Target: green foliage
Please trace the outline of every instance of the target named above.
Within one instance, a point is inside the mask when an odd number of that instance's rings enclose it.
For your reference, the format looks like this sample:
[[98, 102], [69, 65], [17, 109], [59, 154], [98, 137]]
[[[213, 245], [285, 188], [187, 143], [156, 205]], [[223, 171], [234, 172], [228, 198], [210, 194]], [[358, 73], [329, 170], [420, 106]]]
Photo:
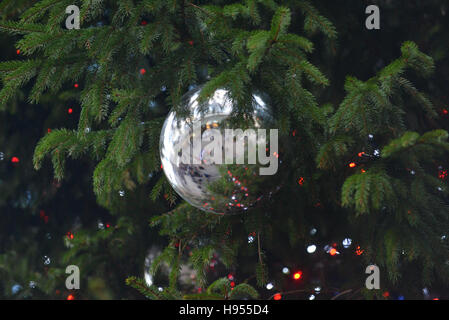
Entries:
[[[432, 159], [443, 159], [448, 151], [448, 133], [443, 130], [419, 130], [410, 124], [408, 113], [430, 121], [438, 116], [432, 101], [408, 79], [416, 76], [430, 76], [435, 69], [433, 59], [420, 51], [416, 43], [404, 42], [399, 57], [365, 82], [349, 75], [344, 86], [345, 94], [340, 103], [321, 105], [322, 97], [331, 84], [328, 74], [310, 58], [317, 48], [316, 35], [319, 31], [329, 43], [337, 39], [336, 27], [308, 1], [208, 1], [206, 5], [183, 1], [148, 0], [138, 1], [81, 1], [81, 30], [66, 30], [62, 25], [64, 16], [61, 12], [68, 1], [43, 0], [37, 2], [22, 14], [19, 21], [0, 20], [0, 30], [21, 38], [16, 44], [22, 55], [18, 60], [0, 63], [1, 79], [0, 106], [6, 106], [20, 90], [29, 87], [29, 103], [39, 104], [48, 92], [80, 111], [76, 129], [56, 129], [42, 137], [35, 150], [33, 162], [36, 169], [41, 168], [47, 155], [51, 157], [56, 179], [63, 180], [67, 158], [78, 159], [89, 157], [96, 163], [92, 181], [99, 204], [115, 211], [114, 195], [120, 190], [136, 190], [140, 184], [148, 187], [147, 193], [154, 204], [163, 196], [173, 208], [169, 212], [151, 217], [151, 226], [159, 228], [160, 235], [169, 238], [169, 243], [150, 268], [153, 275], [166, 263], [171, 267], [168, 286], [162, 291], [135, 277], [128, 278], [127, 283], [150, 299], [229, 299], [260, 296], [246, 279], [232, 289], [227, 278], [216, 279], [203, 293], [182, 292], [178, 281], [181, 266], [186, 263], [195, 269], [198, 287], [203, 288], [209, 282], [207, 269], [216, 254], [226, 268], [234, 268], [242, 256], [252, 259], [250, 271], [257, 286], [262, 287], [269, 281], [271, 271], [266, 262], [276, 254], [273, 244], [275, 238], [294, 251], [308, 239], [304, 232], [305, 216], [332, 214], [350, 223], [359, 243], [365, 248], [364, 258], [387, 269], [389, 282], [399, 282], [403, 260], [421, 264], [425, 282], [449, 273], [444, 263], [448, 245], [440, 240], [448, 225], [447, 204], [447, 187], [434, 176]], [[221, 217], [208, 214], [181, 203], [160, 170], [158, 139], [165, 116], [170, 109], [177, 109], [182, 95], [194, 84], [204, 84], [201, 99], [205, 100], [219, 88], [228, 88], [235, 106], [234, 113], [240, 120], [252, 112], [251, 91], [258, 90], [265, 92], [272, 98], [274, 113], [281, 132], [286, 136], [296, 132], [300, 142], [286, 139], [286, 161], [293, 163], [283, 184], [286, 196], [274, 195], [277, 207], [269, 204], [243, 217]], [[348, 169], [348, 164], [361, 151], [370, 155], [370, 161], [357, 163], [356, 168]], [[367, 135], [374, 135], [380, 144], [378, 156], [367, 145]], [[126, 220], [120, 220], [120, 230], [134, 231]], [[258, 235], [253, 247], [248, 244], [247, 238], [250, 232]], [[84, 257], [78, 246], [67, 255]], [[307, 183], [298, 185], [298, 177], [305, 177]], [[89, 244], [89, 233], [80, 237]], [[114, 231], [103, 234], [106, 240]]]
[[216, 280], [212, 283], [209, 286], [203, 293], [189, 294], [182, 296], [180, 292], [172, 289], [160, 291], [154, 286], [147, 286], [143, 280], [135, 277], [130, 277], [125, 281], [128, 285], [136, 289], [147, 298], [155, 300], [171, 300], [175, 299], [198, 300], [233, 300], [245, 298], [251, 298], [256, 299], [259, 295], [257, 291], [251, 286], [245, 283], [240, 284], [234, 287], [231, 287], [229, 279], [225, 278], [221, 278]]

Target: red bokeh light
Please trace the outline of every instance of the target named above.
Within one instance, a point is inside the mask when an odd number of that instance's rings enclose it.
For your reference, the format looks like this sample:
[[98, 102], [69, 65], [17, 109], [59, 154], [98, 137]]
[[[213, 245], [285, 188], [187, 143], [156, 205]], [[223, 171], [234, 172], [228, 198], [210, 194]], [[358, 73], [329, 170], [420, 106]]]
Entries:
[[273, 297], [274, 300], [281, 300], [282, 298], [281, 294], [280, 293], [276, 293]]
[[302, 276], [302, 271], [298, 271], [294, 273], [293, 277], [295, 280], [299, 280]]
[[360, 246], [357, 246], [356, 249], [356, 251], [355, 251], [357, 255], [362, 255], [364, 251]]

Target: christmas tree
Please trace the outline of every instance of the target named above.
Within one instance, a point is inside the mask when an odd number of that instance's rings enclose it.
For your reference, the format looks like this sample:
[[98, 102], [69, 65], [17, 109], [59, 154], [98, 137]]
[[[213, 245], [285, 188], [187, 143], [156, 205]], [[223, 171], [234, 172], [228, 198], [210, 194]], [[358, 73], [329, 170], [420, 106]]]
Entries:
[[[447, 155], [449, 151], [445, 89], [449, 65], [447, 5], [442, 1], [395, 2], [375, 1], [381, 10], [381, 30], [367, 30], [365, 4], [296, 0], [196, 1], [174, 0], [75, 1], [59, 0], [20, 1], [3, 0], [0, 6], [0, 29], [3, 33], [0, 98], [1, 114], [0, 158], [2, 222], [0, 236], [0, 291], [2, 297], [99, 299], [147, 297], [153, 299], [414, 299], [447, 298], [449, 294]], [[190, 205], [173, 190], [161, 164], [159, 141], [163, 125], [171, 109], [180, 112], [184, 94], [200, 86], [200, 101], [207, 101], [217, 90], [225, 89], [232, 103], [232, 113], [242, 126], [254, 111], [254, 91], [268, 96], [279, 135], [279, 172], [263, 181], [270, 189], [259, 203], [238, 214], [215, 214]], [[66, 265], [78, 265], [81, 271], [81, 290], [70, 291], [64, 287]], [[366, 268], [374, 265], [380, 268], [380, 289], [365, 288]], [[68, 28], [66, 7], [79, 6], [80, 28]]]

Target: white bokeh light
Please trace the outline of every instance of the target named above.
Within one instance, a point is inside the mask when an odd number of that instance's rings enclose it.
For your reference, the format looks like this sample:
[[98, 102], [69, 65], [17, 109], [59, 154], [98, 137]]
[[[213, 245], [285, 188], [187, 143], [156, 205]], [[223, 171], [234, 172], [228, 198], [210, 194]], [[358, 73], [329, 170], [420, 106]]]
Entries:
[[315, 252], [317, 248], [316, 245], [312, 244], [313, 245], [309, 245], [307, 248], [307, 252], [310, 253], [310, 254]]

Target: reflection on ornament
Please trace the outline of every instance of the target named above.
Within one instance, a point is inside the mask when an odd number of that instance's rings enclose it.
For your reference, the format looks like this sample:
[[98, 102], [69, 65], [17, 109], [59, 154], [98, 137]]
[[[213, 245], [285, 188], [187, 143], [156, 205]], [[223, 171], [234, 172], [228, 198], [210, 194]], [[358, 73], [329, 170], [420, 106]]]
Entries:
[[[151, 268], [156, 258], [162, 253], [162, 249], [157, 246], [152, 246], [148, 251], [144, 261], [144, 278], [145, 282], [148, 286], [155, 285], [159, 285], [168, 281], [169, 275], [172, 269], [164, 260], [158, 270], [154, 275], [151, 271]], [[182, 263], [180, 267], [178, 280], [181, 285], [186, 286], [194, 286], [197, 276], [197, 274], [190, 264]], [[158, 290], [164, 289], [161, 286]]]
[[[266, 165], [262, 165], [260, 160], [261, 152], [257, 153], [259, 157], [258, 161], [251, 162], [250, 152], [254, 150], [247, 135], [234, 135], [230, 143], [226, 143], [226, 137], [229, 133], [230, 129], [234, 129], [236, 119], [232, 115], [234, 108], [233, 102], [229, 97], [230, 91], [218, 88], [206, 102], [202, 103], [198, 100], [203, 88], [199, 87], [190, 91], [183, 96], [180, 108], [176, 111], [170, 112], [165, 122], [161, 133], [160, 142], [161, 167], [174, 190], [185, 200], [192, 205], [204, 211], [220, 214], [244, 212], [268, 195], [277, 187], [274, 176], [260, 175], [260, 170], [265, 169]], [[242, 121], [258, 134], [260, 129], [271, 129], [272, 121], [271, 110], [262, 94], [253, 94], [253, 109], [252, 118]], [[269, 166], [275, 161], [278, 165], [279, 151], [264, 152], [263, 156], [269, 160]], [[258, 141], [257, 146], [271, 146], [270, 138], [266, 135]]]

